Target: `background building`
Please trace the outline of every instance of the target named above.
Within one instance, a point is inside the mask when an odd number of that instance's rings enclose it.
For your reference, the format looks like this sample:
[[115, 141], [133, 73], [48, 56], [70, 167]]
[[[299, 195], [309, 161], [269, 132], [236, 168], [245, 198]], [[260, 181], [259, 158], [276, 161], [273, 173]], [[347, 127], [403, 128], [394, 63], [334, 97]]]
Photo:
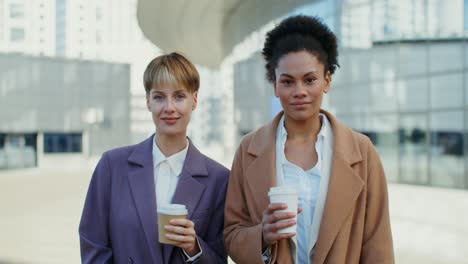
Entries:
[[[111, 63], [123, 63], [128, 64], [130, 73], [128, 87], [129, 122], [130, 140], [122, 142], [115, 141], [113, 146], [139, 142], [154, 132], [154, 125], [145, 103], [145, 95], [142, 78], [144, 70], [150, 60], [162, 52], [146, 39], [143, 35], [136, 19], [136, 0], [106, 0], [102, 1], [84, 0], [77, 1], [69, 0], [56, 0], [52, 1], [42, 0], [31, 1], [23, 0], [0, 0], [0, 52], [23, 54], [35, 56], [55, 58], [66, 58], [76, 60], [90, 60]], [[201, 86], [199, 95], [200, 103], [189, 128], [189, 135], [200, 148], [213, 154], [222, 153], [222, 134], [217, 123], [221, 123], [220, 114], [224, 112], [220, 102], [220, 73], [198, 65], [201, 77]], [[100, 152], [92, 152], [99, 156]]]
[[88, 61], [0, 54], [0, 169], [8, 168], [29, 167], [39, 165], [44, 166], [54, 163], [61, 154], [61, 159], [67, 162], [66, 158], [83, 158], [93, 155], [99, 155], [104, 151], [115, 146], [117, 141], [121, 144], [130, 144], [130, 131], [129, 94], [130, 72], [129, 65]]
[[[369, 136], [381, 155], [389, 181], [434, 186], [468, 189], [468, 168], [467, 141], [468, 121], [467, 48], [466, 27], [468, 3], [462, 0], [422, 0], [410, 1], [388, 0], [328, 0], [275, 2], [265, 1], [225, 1], [217, 7], [223, 15], [213, 15], [198, 22], [196, 12], [180, 23], [171, 25], [184, 34], [189, 34], [185, 38], [196, 42], [196, 36], [216, 32], [219, 42], [191, 46], [179, 43], [170, 38], [157, 38], [160, 29], [150, 29], [146, 26], [151, 21], [146, 12], [159, 12], [151, 9], [155, 5], [164, 6], [164, 10], [186, 7], [158, 0], [157, 4], [143, 0], [139, 2], [139, 18], [143, 30], [151, 40], [162, 46], [179, 45], [196, 54], [199, 62], [221, 70], [223, 78], [223, 88], [232, 103], [225, 115], [234, 117], [235, 135], [225, 134], [235, 144], [226, 147], [232, 151], [242, 136], [268, 121], [272, 115], [280, 110], [279, 103], [273, 96], [271, 85], [265, 81], [264, 63], [260, 54], [265, 34], [278, 20], [294, 14], [318, 15], [337, 35], [339, 42], [339, 61], [341, 66], [333, 77], [331, 92], [325, 97], [323, 107], [333, 113], [345, 124]], [[221, 20], [220, 24], [215, 23], [192, 34], [193, 28], [207, 20]], [[158, 14], [163, 21], [168, 14]], [[221, 50], [219, 54], [206, 50]], [[210, 4], [202, 1], [201, 6]]]

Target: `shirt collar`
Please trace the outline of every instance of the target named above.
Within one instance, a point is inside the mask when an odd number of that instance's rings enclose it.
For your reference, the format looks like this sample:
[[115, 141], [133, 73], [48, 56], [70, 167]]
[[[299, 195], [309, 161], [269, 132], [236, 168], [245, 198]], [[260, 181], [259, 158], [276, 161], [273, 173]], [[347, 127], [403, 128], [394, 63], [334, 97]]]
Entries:
[[167, 157], [161, 152], [154, 139], [153, 142], [153, 149], [152, 153], [153, 157], [153, 165], [155, 169], [161, 162], [167, 161], [171, 169], [174, 173], [175, 176], [179, 176], [183, 168], [183, 166], [188, 150], [189, 143], [187, 139], [187, 142], [186, 147], [182, 150], [168, 157]]

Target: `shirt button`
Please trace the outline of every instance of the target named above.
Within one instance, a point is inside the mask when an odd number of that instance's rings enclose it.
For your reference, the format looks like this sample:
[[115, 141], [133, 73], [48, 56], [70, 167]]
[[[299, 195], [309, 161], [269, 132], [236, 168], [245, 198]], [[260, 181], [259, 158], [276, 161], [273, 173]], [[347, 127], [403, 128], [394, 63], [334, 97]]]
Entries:
[[128, 259], [127, 263], [129, 264], [133, 264], [133, 259], [130, 257], [128, 257]]

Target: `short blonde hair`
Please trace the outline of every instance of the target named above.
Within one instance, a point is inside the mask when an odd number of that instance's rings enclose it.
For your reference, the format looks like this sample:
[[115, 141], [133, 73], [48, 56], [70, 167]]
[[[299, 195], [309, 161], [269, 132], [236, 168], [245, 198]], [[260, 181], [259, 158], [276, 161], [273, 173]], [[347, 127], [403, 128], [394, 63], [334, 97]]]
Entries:
[[144, 85], [146, 93], [149, 94], [152, 88], [162, 85], [173, 85], [177, 87], [182, 86], [190, 92], [193, 93], [198, 91], [200, 83], [199, 74], [194, 65], [183, 55], [177, 52], [172, 52], [172, 53], [159, 56], [153, 59], [148, 65], [144, 73], [143, 80], [144, 78]]

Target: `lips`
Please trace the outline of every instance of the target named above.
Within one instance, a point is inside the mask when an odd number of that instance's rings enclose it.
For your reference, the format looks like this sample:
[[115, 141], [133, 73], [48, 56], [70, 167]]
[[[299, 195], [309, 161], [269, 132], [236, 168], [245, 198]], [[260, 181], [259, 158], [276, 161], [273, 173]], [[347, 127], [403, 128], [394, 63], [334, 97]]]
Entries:
[[295, 102], [291, 103], [291, 105], [296, 106], [303, 106], [309, 104], [310, 104], [310, 102], [306, 102], [298, 101], [300, 102]]
[[179, 118], [180, 117], [164, 117], [160, 119], [163, 120], [166, 124], [171, 125], [175, 124]]

